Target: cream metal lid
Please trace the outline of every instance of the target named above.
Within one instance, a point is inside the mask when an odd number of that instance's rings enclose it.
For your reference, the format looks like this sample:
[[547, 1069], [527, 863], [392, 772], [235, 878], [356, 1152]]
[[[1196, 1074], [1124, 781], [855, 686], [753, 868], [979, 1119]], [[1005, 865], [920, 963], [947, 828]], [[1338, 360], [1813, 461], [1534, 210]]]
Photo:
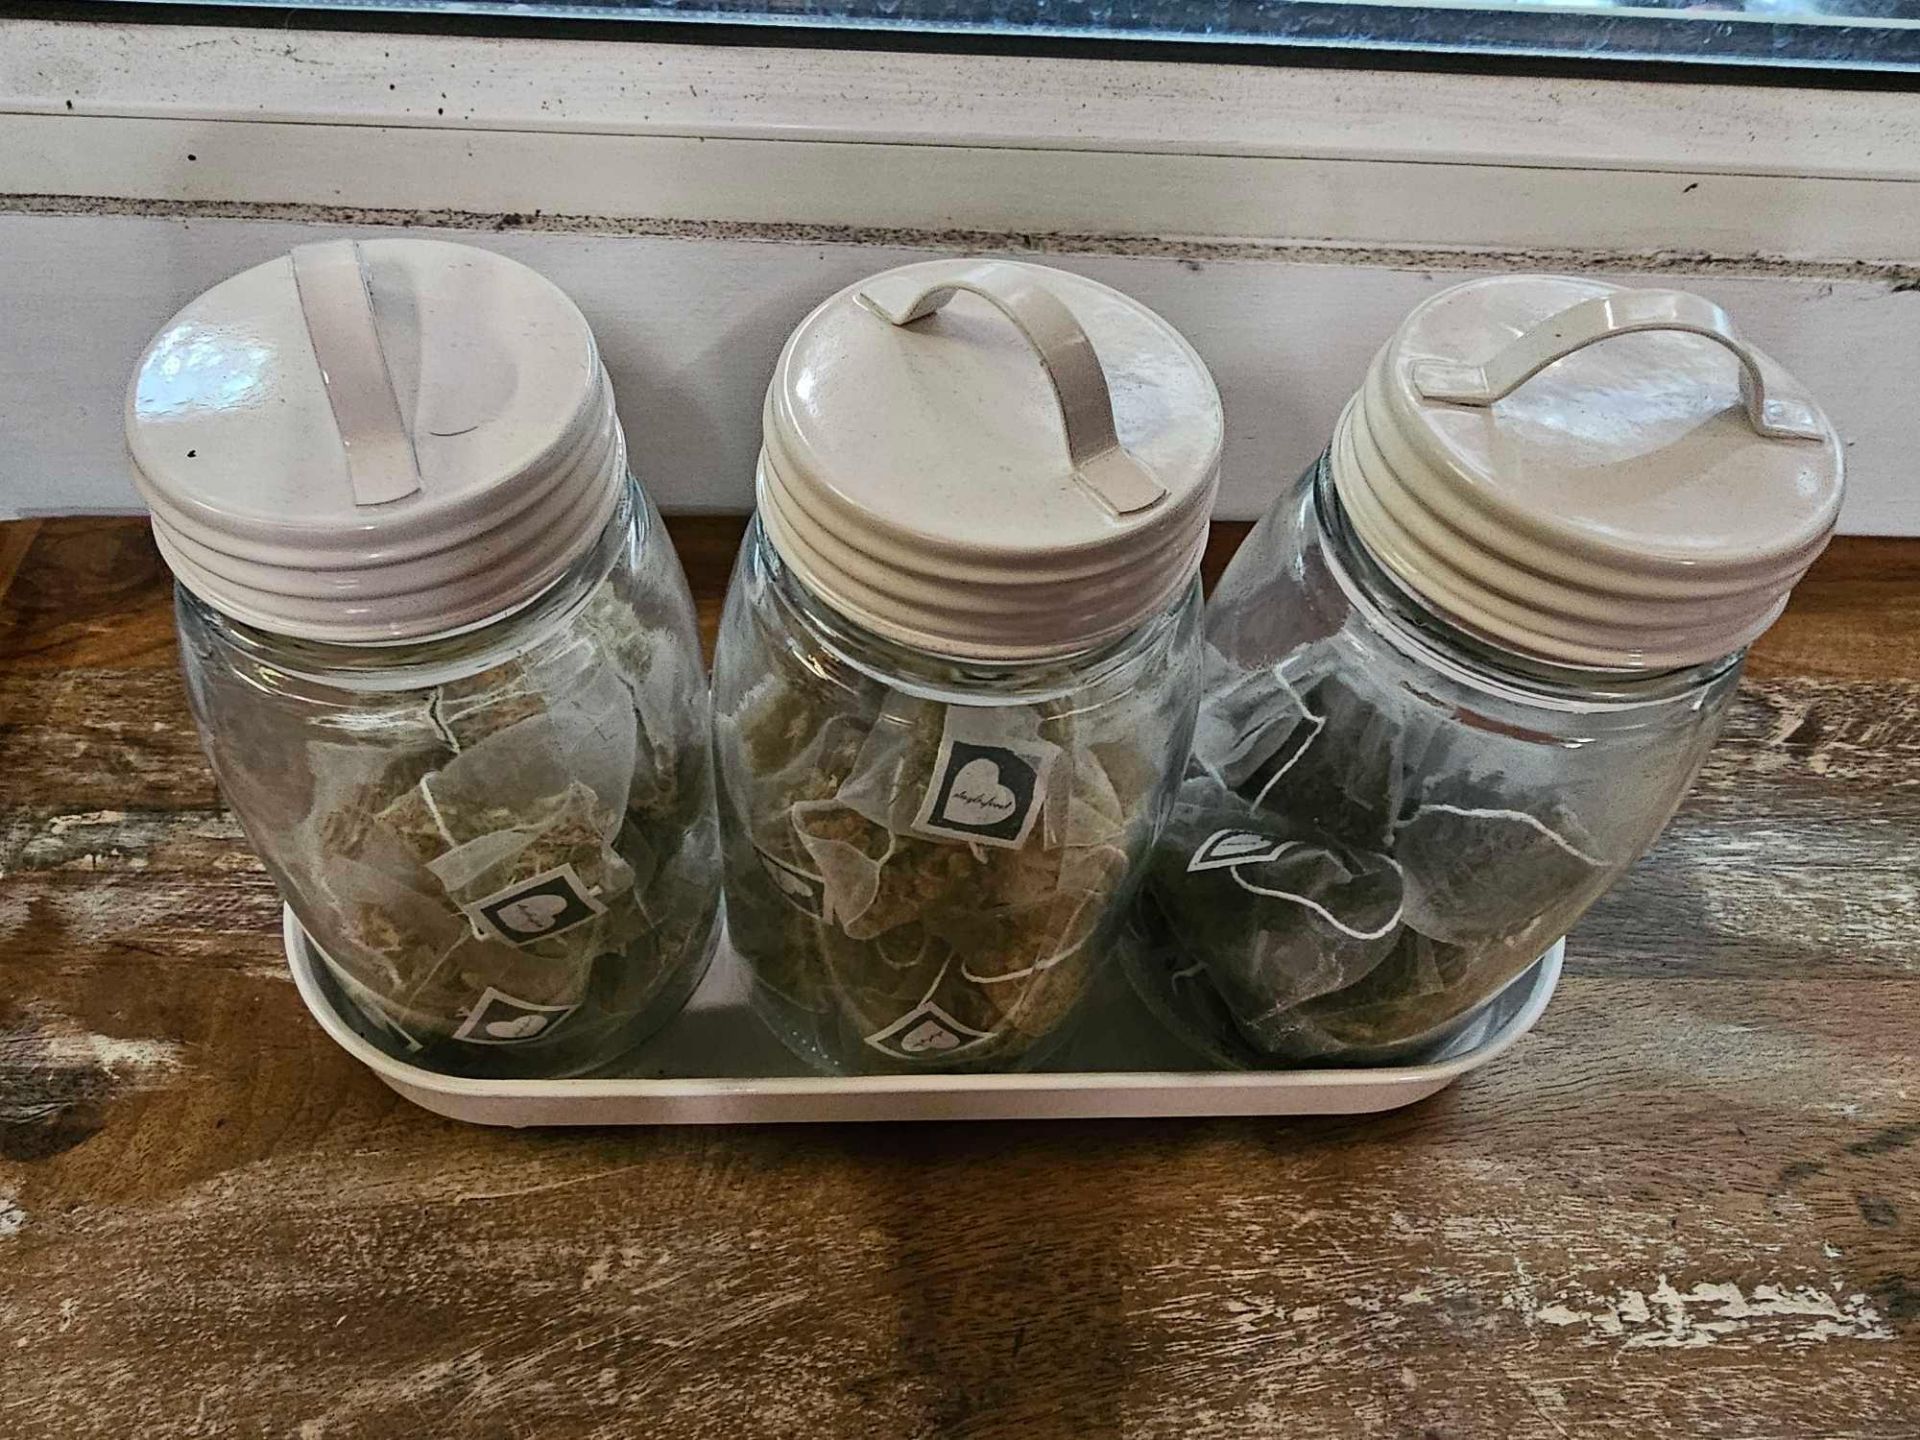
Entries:
[[1579, 278], [1515, 276], [1478, 280], [1447, 290], [1415, 309], [1378, 355], [1338, 427], [1332, 457], [1333, 482], [1361, 542], [1398, 582], [1464, 628], [1511, 650], [1557, 664], [1654, 671], [1702, 663], [1744, 648], [1770, 625], [1834, 528], [1842, 496], [1842, 447], [1831, 425], [1798, 381], [1741, 339], [1720, 307], [1687, 292], [1630, 289]]
[[993, 660], [1037, 659], [1080, 652], [1128, 632], [1165, 607], [1197, 572], [1217, 483], [1224, 428], [1219, 395], [1204, 363], [1179, 333], [1152, 311], [1112, 289], [1058, 270], [1007, 261], [946, 260], [901, 267], [835, 294], [798, 325], [779, 358], [766, 399], [757, 502], [770, 542], [803, 582], [835, 609], [877, 634], [939, 654]]
[[139, 360], [127, 401], [127, 436], [160, 549], [182, 584], [222, 613], [277, 634], [367, 644], [449, 632], [505, 612], [540, 593], [590, 546], [613, 512], [625, 477], [624, 449], [605, 373], [584, 317], [562, 292], [529, 268], [484, 250], [431, 240], [388, 239], [315, 243], [233, 277], [194, 300], [164, 327]]

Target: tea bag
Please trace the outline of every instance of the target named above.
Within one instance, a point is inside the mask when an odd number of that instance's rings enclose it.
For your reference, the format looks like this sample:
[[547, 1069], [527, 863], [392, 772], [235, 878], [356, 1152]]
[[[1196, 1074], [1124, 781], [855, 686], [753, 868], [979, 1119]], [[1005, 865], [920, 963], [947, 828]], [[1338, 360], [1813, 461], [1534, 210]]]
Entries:
[[527, 661], [518, 659], [476, 676], [447, 681], [435, 688], [426, 701], [427, 716], [441, 740], [455, 754], [542, 712], [545, 707], [544, 693], [534, 680]]
[[754, 959], [755, 983], [798, 1011], [825, 1017], [835, 1004], [822, 958], [819, 921], [825, 912], [825, 885], [795, 826], [795, 805], [832, 799], [867, 738], [867, 728], [855, 718], [815, 703], [812, 692], [772, 672], [760, 678], [732, 710], [717, 713], [718, 754], [731, 794], [753, 796], [753, 808], [744, 818], [745, 834], [730, 831], [726, 843], [730, 883], [729, 926], [736, 947]]
[[[544, 965], [582, 973], [599, 954], [631, 942], [646, 928], [638, 912], [636, 871], [601, 835], [605, 824], [593, 792], [574, 781], [563, 794], [533, 808], [514, 829], [493, 832], [436, 858], [426, 866], [464, 913], [474, 917], [475, 938], [499, 936], [499, 923], [491, 918], [486, 896], [516, 895], [506, 921], [514, 930], [504, 937]], [[556, 871], [562, 874], [544, 890], [525, 888]]]
[[1025, 1016], [1032, 1002], [1029, 992], [1049, 986], [1054, 971], [1072, 976], [1065, 989], [1076, 995], [1088, 966], [1073, 963], [1091, 942], [1108, 913], [1106, 898], [1097, 891], [1077, 894], [1061, 893], [1042, 903], [986, 910], [955, 923], [952, 935], [960, 979], [979, 988], [996, 1020]]
[[1266, 1052], [1298, 1061], [1337, 1059], [1349, 1050], [1370, 1048], [1383, 1043], [1413, 1043], [1443, 1036], [1446, 1025], [1473, 1002], [1471, 995], [1462, 997], [1462, 986], [1472, 978], [1471, 952], [1403, 928], [1389, 953], [1360, 980], [1340, 990], [1311, 999], [1286, 1015], [1284, 1024], [1262, 1036]]
[[1410, 816], [1394, 826], [1393, 846], [1409, 877], [1408, 920], [1417, 930], [1436, 939], [1459, 943], [1485, 942], [1508, 936], [1544, 913], [1584, 901], [1613, 869], [1575, 814], [1550, 796], [1519, 793], [1499, 774], [1484, 778], [1456, 775], [1434, 777], [1424, 784]]
[[1116, 770], [1125, 775], [1129, 769], [1143, 768], [1133, 747], [1118, 743], [1090, 747], [1080, 755], [1068, 750], [1062, 765], [1068, 779], [1052, 788], [1066, 795], [1066, 821], [1048, 833], [1048, 843], [1075, 849], [1111, 847], [1120, 843], [1126, 835], [1130, 821], [1158, 777], [1138, 775], [1124, 793], [1113, 777]]
[[865, 741], [868, 729], [853, 717], [812, 705], [775, 674], [763, 677], [731, 713], [719, 712], [715, 719], [719, 757], [727, 789], [733, 794], [753, 797], [753, 809], [747, 817], [755, 842], [787, 863], [805, 863], [805, 857], [791, 823], [791, 806], [804, 801], [829, 798], [837, 791]]
[[606, 822], [595, 794], [578, 782], [571, 782], [559, 795], [545, 796], [525, 810], [516, 812], [509, 827], [487, 832], [427, 860], [424, 867], [458, 903], [498, 889], [500, 883], [557, 865], [571, 865], [598, 891], [616, 868], [630, 885], [632, 872], [607, 846], [602, 832]]
[[[865, 941], [857, 941], [832, 927], [824, 928], [818, 953], [830, 986], [835, 1007], [861, 1037], [884, 1035], [888, 1028], [917, 1009], [938, 1002], [947, 1016], [957, 1016], [962, 1026], [947, 1026], [963, 1040], [978, 1040], [986, 1032], [972, 1023], [989, 1018], [971, 1007], [968, 994], [938, 994], [951, 969], [952, 951], [947, 942], [922, 923], [912, 922]], [[958, 1046], [941, 1045], [942, 1052]]]
[[461, 752], [378, 813], [382, 823], [409, 843], [422, 862], [494, 831], [516, 828], [529, 814], [580, 784], [596, 799], [597, 828], [606, 840], [616, 833], [625, 806], [635, 758], [634, 735], [624, 707], [624, 691], [607, 707], [610, 697], [602, 693], [598, 709], [577, 703], [545, 710], [493, 734]]
[[[1288, 731], [1287, 741], [1237, 787], [1259, 808], [1280, 814], [1336, 841], [1367, 848], [1385, 849], [1425, 744], [1421, 728], [1407, 709], [1339, 674], [1325, 674], [1294, 692], [1307, 714]], [[1293, 666], [1290, 659], [1275, 671], [1282, 684]]]
[[700, 783], [702, 748], [697, 708], [686, 704], [684, 698], [704, 685], [704, 675], [682, 673], [691, 666], [692, 649], [675, 643], [660, 631], [646, 628], [626, 599], [607, 591], [596, 597], [586, 611], [582, 627], [612, 663], [612, 671], [627, 691], [635, 722], [638, 763], [631, 787], [629, 808], [649, 812], [674, 811], [685, 804], [685, 790]]
[[1136, 797], [1132, 811], [1113, 783], [1099, 752], [1065, 749], [1053, 772], [1052, 794], [1067, 797], [1057, 845], [996, 853], [985, 894], [997, 903], [958, 912], [949, 929], [959, 956], [959, 977], [981, 991], [992, 1018], [988, 1027], [1022, 1045], [1054, 1030], [1079, 1003], [1097, 970], [1132, 872], [1131, 855], [1146, 843], [1145, 824], [1130, 825], [1130, 816], [1144, 813], [1144, 796]]
[[[368, 731], [360, 741], [309, 741], [306, 747], [307, 766], [312, 777], [311, 803], [303, 820], [295, 826], [289, 853], [310, 872], [313, 883], [322, 891], [327, 889], [327, 859], [336, 854], [361, 855], [371, 846], [395, 842], [391, 833], [379, 824], [378, 813], [390, 796], [404, 793], [445, 760], [449, 754], [435, 745], [407, 744], [405, 728], [389, 723], [390, 738]], [[424, 706], [418, 711], [420, 729], [427, 730]]]
[[[309, 741], [305, 751], [312, 780], [311, 803], [284, 850], [299, 893], [311, 897], [327, 913], [317, 932], [330, 935], [339, 967], [365, 986], [392, 988], [411, 971], [412, 934], [444, 928], [450, 938], [462, 923], [432, 892], [436, 887], [421, 868], [416, 852], [377, 820], [381, 797], [408, 789], [444, 757], [444, 751], [405, 747], [405, 728], [388, 720], [381, 726], [396, 742], [384, 748], [375, 729], [363, 728], [364, 742]], [[423, 708], [417, 718], [426, 730]]]
[[421, 951], [437, 956], [453, 948], [467, 931], [466, 921], [415, 879], [408, 884], [409, 871], [398, 871], [341, 854], [330, 862], [326, 892], [337, 918], [323, 930], [339, 937], [328, 952], [339, 968], [382, 996], [399, 996], [417, 982]]
[[516, 947], [468, 936], [433, 964], [400, 1002], [414, 1013], [437, 1020], [444, 1015], [455, 1021], [454, 1033], [457, 1037], [489, 991], [509, 998], [523, 1007], [540, 1007], [555, 1012], [524, 1033], [499, 1038], [530, 1038], [556, 1029], [585, 1000], [592, 972], [591, 956], [563, 964], [535, 965]]
[[1240, 673], [1216, 651], [1208, 650], [1204, 697], [1197, 719], [1193, 753], [1197, 763], [1223, 785], [1237, 790], [1258, 773], [1274, 777], [1290, 769], [1326, 722], [1311, 712], [1280, 664]]
[[1389, 856], [1339, 845], [1277, 816], [1247, 809], [1207, 776], [1186, 782], [1175, 819], [1155, 860], [1151, 883], [1171, 930], [1196, 957], [1236, 1024], [1257, 1047], [1265, 1048], [1289, 1012], [1307, 1001], [1358, 983], [1394, 949], [1401, 928], [1405, 886], [1399, 865]]
[[903, 834], [911, 831], [938, 752], [945, 706], [893, 692], [886, 696], [834, 797], [837, 805], [854, 812], [878, 829]]
[[[854, 939], [871, 938], [897, 926], [948, 910], [974, 910], [996, 898], [1009, 902], [1057, 887], [1060, 856], [1047, 850], [1045, 813], [1054, 812], [1061, 833], [1070, 825], [1071, 796], [1066, 766], [1055, 766], [1059, 748], [1039, 737], [1039, 716], [1010, 706], [986, 716], [896, 694], [888, 698], [833, 800], [795, 804], [793, 825], [827, 889], [827, 914]], [[1022, 754], [1042, 757], [1034, 773], [1041, 792], [1020, 797], [1038, 815], [1028, 820], [1035, 833], [1013, 849], [985, 832], [977, 840], [968, 833], [966, 777], [972, 752], [990, 753], [989, 736], [1017, 761]], [[937, 814], [930, 813], [942, 778], [962, 798]], [[994, 822], [994, 811], [980, 811], [983, 832]]]

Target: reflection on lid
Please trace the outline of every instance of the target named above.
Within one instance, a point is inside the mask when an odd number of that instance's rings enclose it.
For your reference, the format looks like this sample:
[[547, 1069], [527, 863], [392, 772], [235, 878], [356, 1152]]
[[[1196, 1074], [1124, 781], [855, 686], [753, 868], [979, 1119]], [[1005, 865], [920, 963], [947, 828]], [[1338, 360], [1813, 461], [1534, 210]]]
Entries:
[[183, 419], [200, 412], [233, 410], [257, 404], [273, 387], [274, 354], [271, 348], [239, 333], [189, 323], [174, 327], [158, 338], [137, 378], [134, 401], [136, 415], [142, 419], [164, 420]]

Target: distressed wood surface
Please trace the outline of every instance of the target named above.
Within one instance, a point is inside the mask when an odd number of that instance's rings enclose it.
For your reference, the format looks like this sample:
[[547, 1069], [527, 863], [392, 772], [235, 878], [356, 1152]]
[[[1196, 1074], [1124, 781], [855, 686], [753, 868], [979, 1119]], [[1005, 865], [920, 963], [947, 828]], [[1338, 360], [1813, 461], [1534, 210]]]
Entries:
[[[1884, 1437], [1920, 1435], [1920, 541], [1841, 541], [1755, 656], [1726, 738], [1665, 840], [1574, 934], [1566, 986], [1536, 1033], [1489, 1071], [1415, 1109], [1377, 1119], [530, 1133], [465, 1129], [407, 1107], [336, 1050], [305, 1016], [281, 965], [275, 900], [203, 768], [176, 679], [165, 578], [140, 525], [96, 519], [0, 529], [0, 978], [0, 1436], [340, 1436], [1389, 1436]], [[738, 523], [676, 523], [710, 630]]]

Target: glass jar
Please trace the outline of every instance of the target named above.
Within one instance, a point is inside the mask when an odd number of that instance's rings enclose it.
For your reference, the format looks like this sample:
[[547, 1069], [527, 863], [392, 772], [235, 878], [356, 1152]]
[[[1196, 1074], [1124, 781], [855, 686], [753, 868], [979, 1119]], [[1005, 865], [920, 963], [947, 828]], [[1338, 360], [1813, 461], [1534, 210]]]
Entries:
[[1197, 574], [1222, 437], [1217, 397], [1204, 367], [1164, 321], [1116, 292], [1059, 272], [1000, 262], [935, 262], [882, 275], [828, 301], [794, 333], [770, 389], [757, 514], [737, 566], [715, 654], [714, 701], [731, 939], [754, 972], [756, 1008], [797, 1054], [828, 1072], [1011, 1069], [1036, 1064], [1062, 1039], [1105, 973], [1116, 934], [1183, 765], [1196, 698]]
[[585, 322], [563, 295], [519, 265], [463, 246], [387, 241], [316, 248], [236, 278], [193, 303], [155, 342], [136, 377], [129, 429], [160, 545], [176, 572], [182, 658], [192, 709], [224, 796], [364, 1033], [392, 1055], [440, 1072], [483, 1077], [552, 1077], [606, 1068], [674, 1015], [700, 980], [717, 942], [719, 852], [705, 690], [690, 594], [663, 525], [627, 469], [624, 442]]
[[706, 739], [706, 700], [690, 599], [670, 542], [645, 496], [632, 483], [594, 546], [551, 588], [520, 610], [457, 635], [383, 645], [340, 645], [271, 634], [232, 620], [179, 587], [177, 609], [189, 699], [223, 795], [342, 992], [376, 1025], [370, 1038], [417, 1065], [472, 1075], [560, 1075], [596, 1068], [630, 1050], [679, 1010], [705, 971], [716, 939], [718, 847]]
[[1399, 1060], [1442, 1044], [1554, 942], [1656, 838], [1698, 770], [1738, 685], [1740, 655], [1654, 676], [1545, 666], [1481, 643], [1396, 588], [1355, 544], [1322, 459], [1251, 533], [1218, 585], [1204, 647], [1203, 709], [1190, 771], [1155, 856], [1133, 967], [1142, 996], [1223, 1064]]
[[1155, 833], [1167, 815], [1192, 731], [1199, 597], [1197, 581], [1137, 631], [1087, 654], [1032, 664], [970, 662], [897, 645], [844, 621], [799, 584], [756, 524], [744, 544], [721, 630], [714, 692], [732, 942], [755, 970], [757, 1009], [793, 1050], [826, 1070], [1001, 1066], [1039, 1062], [1098, 979]]
[[1253, 530], [1210, 600], [1204, 646], [1204, 694], [1191, 763], [1135, 913], [1128, 968], [1143, 999], [1220, 1064], [1399, 1062], [1435, 1052], [1534, 962], [1654, 841], [1697, 773], [1735, 693], [1742, 657], [1831, 532], [1840, 496], [1839, 448], [1829, 426], [1779, 367], [1741, 343], [1717, 308], [1674, 292], [1627, 292], [1585, 281], [1504, 277], [1453, 289], [1416, 311], [1382, 353], [1329, 450]]

